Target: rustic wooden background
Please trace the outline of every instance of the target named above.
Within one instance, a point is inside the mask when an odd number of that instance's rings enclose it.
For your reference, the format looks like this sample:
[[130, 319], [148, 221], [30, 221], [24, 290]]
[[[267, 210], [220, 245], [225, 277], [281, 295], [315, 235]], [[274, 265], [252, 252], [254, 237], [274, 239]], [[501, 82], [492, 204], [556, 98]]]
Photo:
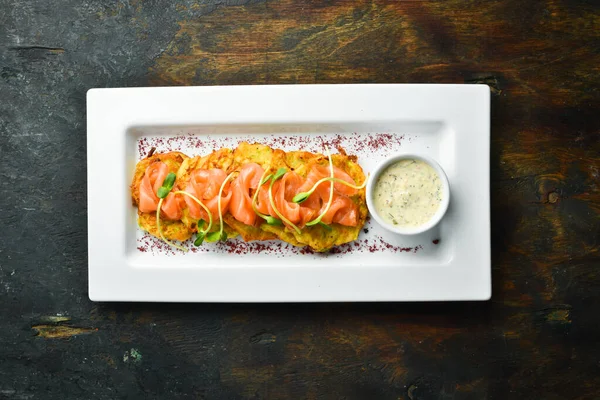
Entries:
[[[121, 1], [0, 1], [0, 315], [0, 399], [216, 398], [225, 399], [600, 399], [600, 190], [600, 3], [594, 0], [384, 1], [375, 0], [253, 1], [233, 0]], [[92, 304], [87, 297], [85, 94], [90, 87], [299, 83], [355, 83], [359, 82], [487, 83], [492, 91], [492, 198], [493, 298], [490, 302], [443, 304], [213, 305]]]

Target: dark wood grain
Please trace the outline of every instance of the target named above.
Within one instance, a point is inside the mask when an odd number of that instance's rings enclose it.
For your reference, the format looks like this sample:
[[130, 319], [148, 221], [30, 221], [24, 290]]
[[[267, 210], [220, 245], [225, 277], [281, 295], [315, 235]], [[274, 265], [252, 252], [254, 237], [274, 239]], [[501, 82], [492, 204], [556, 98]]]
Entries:
[[[600, 399], [600, 270], [600, 7], [596, 1], [545, 0], [541, 1], [412, 1], [342, 0], [235, 2], [177, 1], [159, 5], [146, 1], [83, 3], [68, 1], [56, 7], [26, 2], [0, 3], [0, 224], [0, 399], [224, 398], [357, 399]], [[105, 86], [337, 83], [360, 82], [486, 83], [492, 90], [492, 202], [493, 298], [486, 303], [268, 305], [93, 304], [87, 298], [85, 135], [85, 90]]]

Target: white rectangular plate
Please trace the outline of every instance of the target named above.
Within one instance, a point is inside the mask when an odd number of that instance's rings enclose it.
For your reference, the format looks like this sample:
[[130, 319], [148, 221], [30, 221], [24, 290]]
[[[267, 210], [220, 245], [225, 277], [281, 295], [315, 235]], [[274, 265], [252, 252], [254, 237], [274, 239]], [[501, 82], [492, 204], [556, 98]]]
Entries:
[[[391, 85], [321, 85], [91, 89], [87, 96], [89, 298], [95, 301], [230, 302], [411, 301], [486, 300], [491, 296], [489, 173], [490, 121], [490, 91], [486, 85]], [[393, 153], [406, 152], [425, 154], [437, 160], [446, 171], [451, 185], [451, 203], [445, 218], [431, 231], [412, 237], [403, 237], [387, 233], [373, 221], [368, 221], [357, 242], [342, 246], [327, 254], [315, 254], [277, 242], [244, 243], [236, 239], [224, 244], [207, 244], [187, 253], [172, 250], [140, 231], [136, 223], [136, 209], [131, 204], [129, 188], [135, 164], [153, 146], [159, 151], [180, 150], [190, 156], [207, 153], [222, 146], [234, 147], [242, 140], [260, 142], [288, 150], [322, 151], [322, 143], [343, 147], [348, 153], [358, 156], [359, 163], [367, 173], [382, 159]]]

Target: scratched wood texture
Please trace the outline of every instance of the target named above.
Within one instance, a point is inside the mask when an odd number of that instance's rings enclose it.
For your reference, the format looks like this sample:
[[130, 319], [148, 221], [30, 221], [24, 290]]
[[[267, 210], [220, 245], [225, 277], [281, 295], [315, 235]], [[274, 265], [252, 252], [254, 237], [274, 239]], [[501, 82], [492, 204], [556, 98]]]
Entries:
[[[600, 90], [600, 4], [592, 0], [390, 1], [368, 0], [171, 1], [27, 2], [0, 1], [0, 262], [0, 399], [218, 398], [223, 399], [600, 399], [600, 256]], [[493, 297], [490, 302], [447, 304], [205, 305], [141, 304], [92, 304], [87, 298], [85, 135], [85, 93], [90, 87], [294, 83], [355, 83], [361, 82], [487, 83], [492, 91], [491, 195], [492, 199]]]

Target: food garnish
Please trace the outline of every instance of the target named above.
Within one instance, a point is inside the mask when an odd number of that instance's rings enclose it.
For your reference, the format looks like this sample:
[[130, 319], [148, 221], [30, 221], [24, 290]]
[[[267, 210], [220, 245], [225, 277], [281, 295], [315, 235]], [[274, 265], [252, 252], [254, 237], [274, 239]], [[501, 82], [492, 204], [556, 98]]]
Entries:
[[207, 228], [203, 230], [202, 229], [205, 224], [205, 220], [199, 220], [197, 226], [198, 226], [198, 230], [194, 244], [196, 246], [200, 246], [203, 242], [207, 234], [212, 227], [213, 221], [212, 214], [206, 205], [200, 200], [191, 194], [184, 191], [177, 191], [173, 194], [179, 194], [187, 196], [193, 200], [202, 207], [207, 214], [209, 219], [209, 222]]
[[329, 198], [327, 205], [320, 215], [315, 219], [311, 221], [306, 224], [308, 226], [312, 226], [320, 223], [323, 217], [329, 210], [333, 201], [334, 187], [334, 182], [333, 180], [334, 176], [333, 161], [329, 149], [325, 144], [326, 153], [328, 157], [330, 171], [331, 177], [330, 185]]
[[224, 188], [226, 184], [233, 176], [236, 172], [234, 171], [229, 174], [222, 183], [218, 193], [218, 204], [217, 209], [218, 207], [219, 225], [219, 231], [208, 233], [206, 236], [206, 238], [209, 242], [224, 241], [226, 240], [228, 236], [224, 230], [223, 217], [221, 203], [222, 195]]
[[266, 215], [258, 211], [256, 206], [256, 202], [260, 188], [270, 180], [273, 176], [273, 174], [269, 174], [270, 166], [264, 172], [261, 178], [258, 186], [253, 196], [251, 205], [253, 210], [257, 215], [263, 219], [270, 225], [281, 225], [282, 221], [269, 215]]

